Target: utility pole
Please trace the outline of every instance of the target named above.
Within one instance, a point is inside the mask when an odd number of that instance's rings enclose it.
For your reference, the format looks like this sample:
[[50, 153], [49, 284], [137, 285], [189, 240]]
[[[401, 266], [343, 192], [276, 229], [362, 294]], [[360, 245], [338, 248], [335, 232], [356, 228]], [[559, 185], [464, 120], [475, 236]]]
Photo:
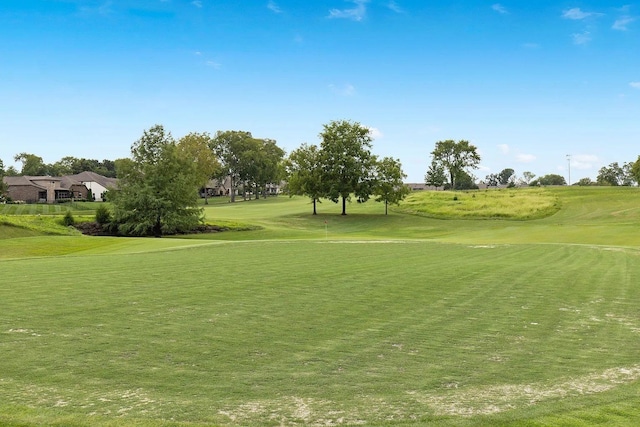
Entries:
[[566, 156], [568, 163], [568, 184], [570, 187], [571, 183], [571, 154], [567, 154]]

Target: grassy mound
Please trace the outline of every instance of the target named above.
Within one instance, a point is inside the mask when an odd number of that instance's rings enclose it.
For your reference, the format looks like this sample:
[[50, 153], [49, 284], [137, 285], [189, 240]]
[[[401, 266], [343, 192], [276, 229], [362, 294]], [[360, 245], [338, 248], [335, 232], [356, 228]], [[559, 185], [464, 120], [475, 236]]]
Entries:
[[398, 209], [403, 212], [444, 219], [501, 219], [524, 220], [543, 218], [552, 215], [560, 209], [560, 205], [557, 195], [545, 189], [493, 189], [491, 190], [456, 192], [446, 191], [435, 191], [413, 192], [404, 200]]

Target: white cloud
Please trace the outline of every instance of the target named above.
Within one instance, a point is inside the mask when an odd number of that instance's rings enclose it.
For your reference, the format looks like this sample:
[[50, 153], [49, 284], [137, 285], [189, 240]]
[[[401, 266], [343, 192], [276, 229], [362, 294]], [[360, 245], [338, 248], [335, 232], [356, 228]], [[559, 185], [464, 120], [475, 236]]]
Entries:
[[387, 5], [388, 8], [393, 11], [397, 13], [404, 13], [404, 11], [396, 2], [392, 0]]
[[206, 60], [206, 65], [209, 67], [217, 70], [220, 69], [221, 65], [218, 63], [214, 61], [208, 60], [207, 62]]
[[282, 9], [272, 0], [270, 0], [267, 5], [267, 8], [273, 12], [276, 13], [282, 13]]
[[562, 17], [566, 19], [576, 20], [580, 20], [585, 19], [591, 17], [595, 17], [603, 15], [595, 12], [585, 12], [578, 8], [573, 8], [563, 11]]
[[516, 161], [520, 163], [530, 163], [536, 160], [536, 158], [534, 155], [528, 154], [519, 154], [517, 155], [516, 156]]
[[640, 89], [640, 81], [635, 81], [637, 82], [630, 82], [629, 84], [632, 88], [639, 89]]
[[506, 8], [502, 5], [498, 3], [491, 5], [491, 7], [492, 9], [497, 12], [501, 14], [508, 14], [508, 12]]
[[200, 0], [195, 0], [191, 2], [192, 5], [198, 8], [202, 8], [203, 6], [202, 1]]
[[632, 17], [628, 16], [623, 16], [615, 21], [613, 25], [612, 24], [612, 29], [620, 31], [627, 31], [628, 29], [628, 25], [635, 21], [636, 19]]
[[361, 21], [366, 15], [366, 5], [370, 0], [349, 0], [356, 5], [354, 8], [346, 9], [330, 9], [328, 18], [350, 19], [356, 21]]
[[572, 169], [583, 170], [592, 169], [596, 163], [600, 163], [598, 157], [594, 155], [586, 155], [575, 155], [571, 156], [571, 160], [570, 164]]
[[524, 48], [531, 49], [536, 49], [540, 48], [540, 45], [536, 43], [524, 43], [523, 46]]
[[373, 127], [368, 127], [369, 131], [369, 135], [373, 140], [380, 139], [384, 137], [383, 133], [377, 128]]
[[498, 146], [501, 152], [506, 155], [507, 154], [510, 152], [510, 147], [506, 144], [500, 144]]
[[356, 91], [354, 86], [350, 84], [346, 84], [342, 86], [337, 86], [333, 84], [329, 84], [329, 89], [334, 93], [343, 96], [351, 96], [355, 95]]
[[579, 45], [583, 45], [589, 43], [592, 39], [589, 31], [585, 31], [581, 33], [576, 33], [572, 34], [572, 37], [574, 44]]

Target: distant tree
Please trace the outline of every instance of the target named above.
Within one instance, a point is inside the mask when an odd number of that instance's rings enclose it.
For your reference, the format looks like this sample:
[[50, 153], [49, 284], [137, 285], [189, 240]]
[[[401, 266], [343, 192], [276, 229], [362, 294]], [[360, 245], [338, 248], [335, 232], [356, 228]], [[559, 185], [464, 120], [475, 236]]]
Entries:
[[510, 168], [506, 168], [501, 171], [498, 175], [499, 179], [499, 183], [502, 185], [507, 185], [512, 181], [515, 176], [515, 172], [514, 170]]
[[267, 184], [278, 184], [283, 177], [282, 161], [285, 154], [284, 150], [277, 145], [275, 140], [269, 139], [258, 139], [258, 150], [255, 163], [257, 167], [253, 178], [256, 185], [256, 200], [261, 192], [265, 199], [267, 195]]
[[521, 180], [523, 184], [528, 185], [534, 179], [536, 175], [533, 173], [529, 171], [524, 171], [526, 172], [523, 172]]
[[137, 236], [152, 235], [159, 237], [164, 234], [190, 230], [200, 223], [202, 210], [197, 207], [198, 193], [201, 183], [194, 161], [179, 150], [173, 137], [159, 124], [143, 132], [142, 137], [133, 144], [131, 150], [132, 160], [120, 162], [118, 187], [110, 195], [113, 206], [113, 222], [120, 234]]
[[466, 173], [468, 169], [476, 169], [481, 159], [476, 147], [465, 140], [456, 141], [450, 140], [436, 142], [435, 148], [432, 152], [432, 159], [444, 169], [447, 171], [449, 179], [449, 187], [454, 189], [460, 187], [456, 185], [456, 177], [463, 177], [462, 172]]
[[312, 145], [302, 144], [299, 148], [291, 152], [285, 162], [285, 169], [287, 180], [287, 190], [290, 195], [300, 195], [309, 197], [312, 201], [313, 207], [313, 215], [317, 215], [316, 205], [326, 194], [326, 187], [323, 180], [323, 167], [321, 153], [316, 145]]
[[639, 155], [637, 159], [635, 162], [631, 163], [630, 173], [633, 178], [635, 182], [640, 184], [640, 157]]
[[7, 186], [3, 179], [5, 175], [4, 163], [3, 162], [1, 158], [0, 161], [0, 201], [4, 201], [6, 194], [7, 190]]
[[[182, 156], [192, 161], [197, 176], [196, 179], [199, 183], [200, 187], [205, 187], [209, 180], [216, 176], [220, 175], [221, 167], [213, 151], [213, 141], [211, 137], [208, 133], [198, 133], [192, 132], [182, 137], [179, 141], [177, 147]], [[208, 204], [208, 192], [205, 190], [205, 204]]]
[[582, 178], [577, 181], [576, 185], [581, 186], [589, 186], [597, 184], [588, 177], [584, 177], [586, 178]]
[[490, 174], [485, 177], [485, 184], [491, 187], [494, 187], [499, 185], [500, 181], [499, 175], [497, 174]]
[[[619, 165], [616, 161], [608, 166], [603, 166], [599, 171], [597, 176], [596, 181], [598, 185], [615, 186], [626, 185], [630, 185], [628, 177], [624, 167]], [[627, 167], [629, 169], [629, 173], [631, 168]]]
[[327, 197], [337, 204], [341, 198], [342, 204], [342, 215], [346, 215], [346, 201], [350, 199], [352, 193], [360, 201], [366, 201], [372, 193], [372, 176], [374, 165], [374, 158], [371, 153], [371, 141], [370, 130], [356, 122], [342, 121], [333, 121], [323, 126], [324, 130], [320, 133], [324, 175], [323, 176], [327, 191]]
[[462, 170], [457, 173], [455, 180], [455, 187], [452, 188], [455, 190], [461, 190], [478, 189], [478, 186], [475, 181], [475, 177], [471, 174], [470, 174], [463, 170]]
[[431, 186], [438, 187], [442, 187], [446, 181], [446, 176], [444, 167], [440, 163], [433, 160], [430, 165], [425, 175], [425, 184]]
[[556, 174], [547, 174], [530, 183], [529, 185], [567, 185], [564, 177], [560, 175]]
[[22, 168], [20, 174], [24, 176], [40, 176], [47, 175], [49, 171], [47, 166], [44, 162], [42, 158], [36, 155], [23, 152], [19, 154], [14, 157], [14, 161], [22, 163]]
[[235, 203], [235, 197], [239, 183], [248, 175], [247, 170], [251, 165], [246, 161], [252, 156], [247, 155], [252, 149], [251, 145], [255, 143], [253, 138], [250, 132], [238, 131], [219, 131], [214, 135], [212, 143], [213, 150], [221, 164], [219, 179], [230, 178], [230, 201]]
[[385, 206], [385, 215], [388, 215], [388, 204], [399, 204], [406, 196], [410, 191], [409, 187], [405, 185], [403, 181], [407, 176], [403, 171], [400, 161], [391, 157], [386, 157], [375, 163], [373, 194], [376, 195], [376, 202], [384, 202]]

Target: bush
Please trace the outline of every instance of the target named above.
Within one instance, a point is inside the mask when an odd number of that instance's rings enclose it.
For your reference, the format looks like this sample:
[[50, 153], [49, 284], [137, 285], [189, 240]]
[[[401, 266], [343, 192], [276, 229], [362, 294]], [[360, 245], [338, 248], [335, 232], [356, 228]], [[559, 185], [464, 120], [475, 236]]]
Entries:
[[62, 221], [65, 226], [72, 226], [75, 224], [75, 220], [70, 210], [67, 210], [64, 216]]
[[109, 209], [104, 205], [100, 205], [96, 210], [95, 219], [98, 224], [102, 225], [109, 224], [111, 221], [111, 213]]

